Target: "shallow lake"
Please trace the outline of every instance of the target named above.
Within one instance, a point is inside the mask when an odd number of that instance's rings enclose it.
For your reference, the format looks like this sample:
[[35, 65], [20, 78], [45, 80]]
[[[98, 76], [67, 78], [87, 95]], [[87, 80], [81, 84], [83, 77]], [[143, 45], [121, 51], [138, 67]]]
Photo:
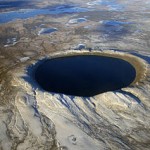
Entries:
[[70, 14], [82, 12], [86, 12], [89, 10], [86, 8], [84, 8], [73, 5], [55, 5], [57, 6], [52, 6], [47, 8], [39, 9], [20, 9], [15, 11], [5, 12], [0, 14], [0, 23], [5, 23], [16, 20], [17, 19], [25, 19], [37, 16], [38, 15], [51, 15], [66, 14]]

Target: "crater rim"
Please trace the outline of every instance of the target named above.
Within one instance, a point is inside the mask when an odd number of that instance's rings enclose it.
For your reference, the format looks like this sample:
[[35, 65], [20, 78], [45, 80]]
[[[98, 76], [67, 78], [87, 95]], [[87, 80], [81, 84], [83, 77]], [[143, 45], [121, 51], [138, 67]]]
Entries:
[[[40, 59], [36, 64], [35, 62], [34, 71], [33, 70], [35, 76], [36, 69], [40, 66], [40, 65], [48, 60], [60, 58], [62, 58], [74, 56], [84, 56], [84, 55], [88, 56], [92, 55], [93, 56], [101, 56], [113, 58], [120, 59], [125, 61], [129, 63], [134, 68], [136, 72], [135, 77], [132, 83], [126, 87], [122, 87], [124, 88], [122, 89], [139, 85], [145, 80], [147, 72], [147, 68], [146, 70], [147, 65], [146, 61], [141, 58], [129, 53], [117, 51], [108, 50], [102, 51], [96, 51], [98, 50], [90, 51], [84, 50], [80, 51], [72, 50], [67, 50], [69, 51], [57, 52], [51, 53], [50, 55], [44, 58], [44, 57]], [[38, 88], [44, 90], [45, 92], [49, 92], [51, 91], [46, 91], [37, 83], [39, 85]], [[56, 92], [56, 94], [62, 94], [67, 95], [69, 94], [59, 93]], [[105, 93], [108, 92], [112, 92], [116, 90], [111, 90], [113, 91], [109, 91], [103, 92]], [[97, 95], [104, 94], [102, 93], [100, 93], [100, 94], [93, 95], [95, 96]], [[74, 96], [78, 97], [82, 97], [80, 96], [78, 96], [74, 95]], [[36, 80], [35, 82], [37, 82]]]

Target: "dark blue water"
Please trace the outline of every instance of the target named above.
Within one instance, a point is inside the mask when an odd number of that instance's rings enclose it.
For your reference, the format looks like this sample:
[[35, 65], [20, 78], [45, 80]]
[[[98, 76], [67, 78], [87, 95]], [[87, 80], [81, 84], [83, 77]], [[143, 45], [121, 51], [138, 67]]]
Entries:
[[127, 62], [123, 60], [115, 58], [98, 56], [70, 56], [72, 57], [57, 58], [49, 60], [47, 60], [40, 65], [37, 69], [35, 73], [35, 78], [39, 85], [45, 90], [50, 92], [61, 93], [69, 95], [80, 96], [88, 97], [89, 96], [93, 96], [104, 92], [109, 91], [117, 90], [123, 87], [125, 87], [131, 84], [135, 78], [136, 72], [133, 66]]
[[15, 11], [8, 12], [2, 13], [0, 15], [0, 23], [5, 23], [18, 19], [25, 19], [37, 16], [38, 15], [52, 15], [65, 14], [69, 14], [81, 12], [85, 12], [89, 10], [86, 8], [79, 7], [74, 5], [56, 5], [58, 6], [48, 7], [50, 8], [38, 9], [22, 9]]
[[26, 0], [19, 0], [15, 1], [7, 0], [3, 0], [5, 1], [0, 1], [0, 9], [4, 8], [2, 9], [11, 8], [19, 8], [27, 6], [29, 3], [30, 5], [30, 1]]

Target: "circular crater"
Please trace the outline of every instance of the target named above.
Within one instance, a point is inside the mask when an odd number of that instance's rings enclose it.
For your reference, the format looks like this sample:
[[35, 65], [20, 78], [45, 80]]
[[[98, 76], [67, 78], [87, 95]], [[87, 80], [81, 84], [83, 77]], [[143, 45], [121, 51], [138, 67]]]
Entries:
[[93, 55], [76, 55], [74, 56], [60, 57], [56, 58], [48, 59], [42, 62], [37, 68], [35, 72], [35, 78], [38, 83], [40, 87], [49, 92], [60, 93], [68, 95], [88, 97], [97, 95], [104, 92], [117, 90], [126, 87], [132, 83], [135, 79], [136, 75], [136, 71], [134, 67], [128, 62], [122, 59], [113, 57]]

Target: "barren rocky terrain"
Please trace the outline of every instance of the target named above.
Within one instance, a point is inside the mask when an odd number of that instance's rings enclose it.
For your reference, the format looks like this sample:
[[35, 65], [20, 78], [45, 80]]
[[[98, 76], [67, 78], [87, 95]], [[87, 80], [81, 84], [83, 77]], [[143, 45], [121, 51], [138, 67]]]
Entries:
[[[73, 1], [67, 0], [49, 1], [51, 0], [35, 1], [7, 1], [0, 0], [0, 97], [0, 149], [5, 150], [102, 150], [150, 150], [150, 45], [150, 0], [140, 1], [142, 0], [99, 0], [95, 1], [89, 0], [77, 0]], [[42, 59], [49, 58], [53, 58], [62, 56], [81, 55], [106, 55], [112, 57], [124, 59], [132, 64], [136, 70], [136, 80], [130, 86], [114, 91], [110, 91], [90, 97], [71, 96], [63, 94], [46, 92], [37, 84], [32, 74]]]

